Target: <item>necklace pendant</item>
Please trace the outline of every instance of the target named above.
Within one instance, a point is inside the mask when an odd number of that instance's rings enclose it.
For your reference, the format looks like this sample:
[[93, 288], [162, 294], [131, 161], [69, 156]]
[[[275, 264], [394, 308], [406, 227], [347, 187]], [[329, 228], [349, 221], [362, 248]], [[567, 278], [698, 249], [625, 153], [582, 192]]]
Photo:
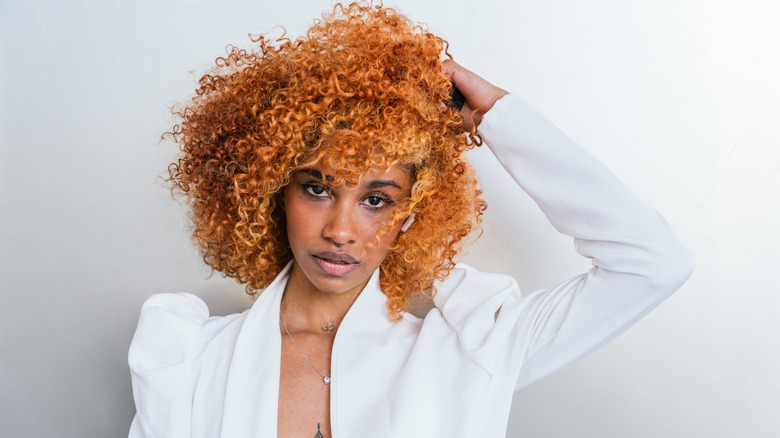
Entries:
[[331, 381], [331, 380], [330, 376], [324, 376], [324, 384], [328, 385]]

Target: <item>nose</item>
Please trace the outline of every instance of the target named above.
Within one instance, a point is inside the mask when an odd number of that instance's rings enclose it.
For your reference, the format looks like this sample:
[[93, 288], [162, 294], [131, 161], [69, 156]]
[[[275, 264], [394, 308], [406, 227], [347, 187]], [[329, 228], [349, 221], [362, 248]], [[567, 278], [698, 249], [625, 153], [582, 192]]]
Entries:
[[322, 237], [331, 242], [337, 247], [341, 247], [347, 244], [354, 243], [357, 239], [359, 227], [357, 221], [356, 214], [348, 203], [335, 203], [329, 212], [328, 217], [322, 232]]

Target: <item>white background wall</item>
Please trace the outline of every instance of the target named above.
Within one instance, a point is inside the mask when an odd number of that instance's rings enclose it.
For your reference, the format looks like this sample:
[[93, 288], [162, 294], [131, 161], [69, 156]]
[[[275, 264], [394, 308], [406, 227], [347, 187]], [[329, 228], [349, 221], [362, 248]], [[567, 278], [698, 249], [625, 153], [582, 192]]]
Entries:
[[[780, 324], [777, 285], [780, 209], [778, 198], [780, 91], [780, 4], [771, 0], [723, 1], [669, 0], [427, 1], [389, 1], [449, 40], [454, 58], [503, 87], [518, 92], [604, 162], [656, 209], [662, 211], [697, 258], [697, 272], [678, 294], [605, 349], [516, 394], [508, 437], [780, 437]], [[324, 0], [271, 1], [139, 0], [0, 0], [0, 270], [2, 342], [0, 433], [2, 437], [108, 437], [125, 435], [134, 411], [125, 357], [141, 303], [152, 293], [187, 290], [204, 297], [217, 315], [239, 310], [250, 304], [240, 288], [208, 272], [191, 244], [181, 211], [158, 179], [175, 150], [157, 141], [172, 121], [167, 107], [190, 96], [196, 80], [229, 43], [247, 46], [247, 32], [261, 33], [280, 23], [296, 36], [330, 4]], [[588, 267], [573, 251], [570, 240], [557, 235], [525, 195], [513, 187], [485, 148], [474, 154], [490, 206], [484, 235], [466, 259], [481, 269], [513, 273], [525, 290], [552, 285]]]

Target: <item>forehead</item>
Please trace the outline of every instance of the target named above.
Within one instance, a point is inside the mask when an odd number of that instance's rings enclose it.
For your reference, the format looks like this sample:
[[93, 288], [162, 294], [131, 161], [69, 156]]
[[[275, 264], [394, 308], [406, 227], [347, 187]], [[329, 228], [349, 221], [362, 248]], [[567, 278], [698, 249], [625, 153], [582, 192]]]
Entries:
[[359, 185], [366, 186], [374, 185], [378, 182], [395, 183], [400, 189], [412, 184], [412, 177], [408, 168], [399, 164], [395, 164], [386, 169], [375, 166], [362, 173], [351, 175], [339, 175], [344, 173], [318, 165], [298, 169], [294, 174], [301, 175], [305, 175], [335, 185], [340, 185], [355, 186]]

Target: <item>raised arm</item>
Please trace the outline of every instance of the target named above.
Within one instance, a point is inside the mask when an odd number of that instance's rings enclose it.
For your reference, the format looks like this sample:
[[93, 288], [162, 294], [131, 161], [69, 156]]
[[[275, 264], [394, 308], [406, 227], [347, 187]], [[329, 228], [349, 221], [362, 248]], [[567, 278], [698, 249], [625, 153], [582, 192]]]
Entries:
[[[451, 61], [445, 61], [445, 68], [466, 98], [463, 113], [468, 121], [476, 108], [485, 112], [473, 118], [484, 140], [516, 182], [531, 196], [557, 230], [574, 238], [576, 251], [593, 262], [592, 270], [555, 286], [521, 297], [515, 283], [505, 284], [480, 274], [456, 273], [457, 279], [441, 287], [435, 301], [444, 316], [458, 331], [465, 348], [473, 353], [472, 357], [492, 372], [498, 384], [518, 388], [539, 378], [580, 356], [599, 348], [636, 322], [682, 285], [692, 271], [692, 257], [676, 238], [663, 217], [643, 203], [608, 170], [521, 99], [494, 86]], [[494, 297], [479, 306], [482, 315], [470, 311], [464, 294], [485, 290], [484, 282], [493, 282]], [[490, 312], [494, 308], [501, 311], [494, 321]]]

